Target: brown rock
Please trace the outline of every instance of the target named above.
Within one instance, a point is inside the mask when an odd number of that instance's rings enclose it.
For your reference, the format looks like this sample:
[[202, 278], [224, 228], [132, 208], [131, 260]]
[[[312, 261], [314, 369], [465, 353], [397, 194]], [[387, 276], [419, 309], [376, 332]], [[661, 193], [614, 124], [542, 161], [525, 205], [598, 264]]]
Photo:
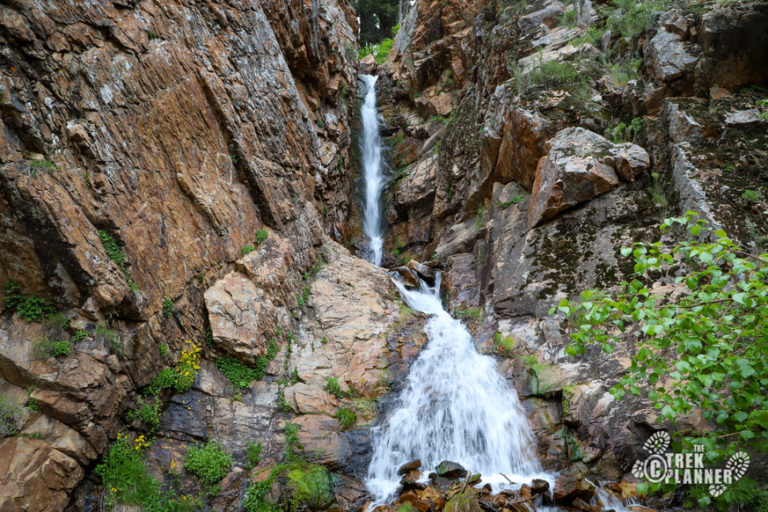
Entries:
[[594, 496], [595, 488], [591, 483], [586, 480], [586, 466], [578, 463], [569, 467], [559, 475], [555, 483], [553, 494], [553, 498], [556, 503], [567, 504], [578, 498], [587, 502]]

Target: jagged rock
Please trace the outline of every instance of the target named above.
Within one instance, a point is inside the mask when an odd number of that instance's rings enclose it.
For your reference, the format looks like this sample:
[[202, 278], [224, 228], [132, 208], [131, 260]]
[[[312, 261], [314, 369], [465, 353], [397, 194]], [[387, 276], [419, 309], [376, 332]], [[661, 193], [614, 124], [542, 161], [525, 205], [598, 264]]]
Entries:
[[569, 467], [560, 474], [555, 483], [553, 494], [553, 498], [556, 503], [563, 504], [569, 504], [575, 500], [580, 499], [587, 502], [594, 496], [595, 490], [595, 486], [586, 480], [586, 465], [578, 463]]
[[360, 61], [360, 69], [362, 73], [367, 74], [373, 74], [375, 70], [376, 66], [376, 62], [374, 56], [371, 54], [364, 56]]
[[530, 189], [534, 183], [538, 161], [546, 151], [547, 140], [555, 134], [559, 125], [534, 111], [511, 107], [505, 119], [502, 138], [498, 151], [494, 176], [503, 183], [513, 180]]
[[0, 495], [3, 499], [3, 510], [26, 510], [40, 512], [54, 510], [62, 510], [69, 503], [69, 494], [83, 476], [83, 469], [74, 459], [53, 448], [44, 441], [20, 437], [0, 439], [0, 476]]
[[554, 1], [544, 8], [519, 18], [518, 25], [523, 31], [526, 31], [537, 28], [542, 24], [551, 27], [555, 25], [563, 13], [564, 7], [560, 2]]
[[277, 310], [272, 304], [267, 294], [245, 275], [237, 272], [230, 272], [205, 292], [205, 299], [214, 343], [222, 350], [250, 364], [254, 363], [257, 357], [266, 353], [269, 338], [274, 336], [278, 318]]
[[437, 475], [444, 478], [455, 479], [464, 477], [467, 473], [467, 470], [457, 463], [450, 461], [441, 461], [436, 468]]
[[648, 68], [654, 77], [664, 83], [683, 78], [692, 73], [699, 59], [696, 55], [692, 55], [695, 51], [692, 44], [683, 41], [678, 33], [668, 31], [666, 28], [661, 28], [647, 45], [644, 54]]
[[396, 204], [406, 207], [413, 207], [421, 203], [429, 200], [435, 194], [435, 170], [437, 163], [437, 156], [430, 153], [427, 157], [420, 160], [414, 165], [408, 175], [398, 183], [395, 193], [394, 199]]
[[552, 139], [547, 142], [549, 153], [540, 160], [536, 172], [536, 179], [533, 186], [528, 215], [528, 226], [532, 227], [566, 209], [591, 199], [610, 190], [620, 182], [617, 173], [630, 180], [648, 167], [650, 160], [645, 150], [636, 145], [628, 144], [616, 145], [599, 135], [582, 128], [568, 128], [561, 131]]
[[750, 127], [767, 123], [760, 115], [760, 111], [757, 109], [748, 109], [750, 110], [745, 110], [728, 113], [725, 118], [725, 124], [729, 126], [740, 127]]

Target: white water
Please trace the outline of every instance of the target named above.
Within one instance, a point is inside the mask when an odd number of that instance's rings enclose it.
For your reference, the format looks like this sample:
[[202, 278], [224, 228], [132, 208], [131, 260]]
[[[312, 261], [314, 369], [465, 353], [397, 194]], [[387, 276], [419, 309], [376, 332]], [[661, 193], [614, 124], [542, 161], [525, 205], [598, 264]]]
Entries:
[[552, 475], [543, 473], [533, 451], [534, 439], [516, 392], [497, 371], [495, 360], [478, 352], [467, 329], [443, 309], [439, 295], [439, 276], [434, 289], [423, 284], [419, 290], [408, 290], [396, 282], [402, 296], [411, 308], [432, 315], [425, 328], [429, 341], [413, 364], [405, 385], [392, 412], [382, 425], [373, 430], [373, 455], [365, 485], [378, 504], [389, 502], [398, 486], [397, 470], [400, 466], [415, 459], [422, 460], [422, 475], [429, 474], [442, 459], [457, 462], [473, 473], [481, 473], [483, 481], [497, 487], [506, 487], [502, 473], [514, 482], [522, 484], [536, 478], [543, 478], [554, 484]]
[[375, 85], [378, 77], [369, 75], [360, 75], [366, 87], [364, 101], [361, 110], [363, 132], [361, 142], [365, 194], [364, 201], [363, 230], [369, 241], [369, 253], [366, 259], [378, 266], [381, 264], [383, 243], [381, 209], [380, 204], [382, 191], [385, 184], [385, 177], [382, 166], [381, 141], [380, 137]]

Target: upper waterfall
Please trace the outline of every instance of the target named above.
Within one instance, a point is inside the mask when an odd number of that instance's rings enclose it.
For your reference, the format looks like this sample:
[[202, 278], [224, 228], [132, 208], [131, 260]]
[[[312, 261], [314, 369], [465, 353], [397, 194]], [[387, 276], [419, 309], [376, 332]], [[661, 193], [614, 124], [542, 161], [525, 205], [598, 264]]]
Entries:
[[470, 334], [461, 322], [451, 317], [442, 306], [439, 294], [439, 277], [433, 289], [422, 283], [420, 290], [409, 290], [399, 283], [395, 282], [408, 306], [432, 316], [425, 327], [429, 342], [414, 363], [395, 407], [382, 425], [373, 430], [374, 451], [366, 483], [369, 491], [380, 504], [390, 498], [399, 485], [398, 468], [405, 463], [419, 458], [424, 468], [433, 468], [444, 459], [462, 464], [469, 471], [482, 474], [483, 481], [498, 484], [506, 482], [501, 473], [517, 482], [540, 478], [551, 480], [551, 476], [543, 473], [534, 453], [534, 437], [516, 392], [497, 371], [495, 359], [477, 352]]
[[366, 259], [377, 265], [381, 264], [382, 257], [383, 239], [381, 196], [386, 178], [383, 171], [382, 154], [375, 86], [378, 77], [369, 75], [360, 75], [365, 87], [365, 93], [361, 114], [363, 131], [361, 140], [362, 160], [364, 175], [364, 201], [363, 230], [369, 241], [369, 247]]

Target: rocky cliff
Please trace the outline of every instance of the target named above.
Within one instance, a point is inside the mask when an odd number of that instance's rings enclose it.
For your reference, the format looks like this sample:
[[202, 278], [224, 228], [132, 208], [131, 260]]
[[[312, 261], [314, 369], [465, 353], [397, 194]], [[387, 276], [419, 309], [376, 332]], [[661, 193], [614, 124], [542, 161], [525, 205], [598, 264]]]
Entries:
[[[588, 464], [572, 471], [602, 480], [637, 482], [628, 473], [644, 440], [653, 430], [671, 427], [646, 400], [628, 396], [618, 402], [609, 391], [627, 367], [635, 346], [631, 338], [609, 357], [596, 352], [577, 358], [565, 355], [567, 322], [548, 311], [564, 298], [575, 298], [584, 290], [613, 290], [633, 273], [632, 260], [621, 255], [620, 247], [658, 239], [661, 219], [693, 210], [756, 252], [766, 250], [766, 126], [757, 104], [765, 94], [767, 4], [758, 2], [736, 4], [559, 2], [417, 2], [397, 36], [387, 62], [378, 68], [388, 79], [380, 94], [387, 123], [394, 179], [388, 200], [390, 227], [385, 258], [394, 267], [414, 258], [445, 271], [444, 290], [455, 313], [475, 324], [475, 334], [489, 352], [496, 353], [523, 397], [539, 441], [539, 456], [549, 468], [565, 469], [576, 461]], [[696, 413], [678, 422], [677, 428], [705, 431], [710, 428]]]
[[[362, 242], [357, 218], [354, 120], [358, 72], [355, 12], [345, 0], [196, 2], [137, 0], [74, 2], [15, 0], [0, 5], [0, 282], [6, 287], [0, 305], [0, 510], [93, 510], [116, 503], [128, 492], [97, 467], [116, 445], [142, 452], [142, 462], [169, 510], [237, 510], [266, 494], [298, 508], [360, 510], [368, 500], [362, 482], [370, 455], [370, 432], [425, 340], [421, 317], [400, 302], [386, 272], [349, 254]], [[768, 3], [659, 3], [416, 1], [402, 24], [386, 63], [376, 67], [392, 171], [385, 264], [412, 279], [441, 269], [447, 304], [470, 325], [482, 350], [497, 355], [502, 371], [517, 387], [538, 438], [538, 454], [545, 468], [617, 483], [616, 489], [631, 497], [636, 482], [627, 474], [648, 434], [659, 427], [659, 412], [638, 397], [617, 401], [608, 391], [628, 365], [631, 341], [606, 358], [591, 352], [577, 359], [564, 355], [566, 322], [547, 313], [552, 306], [587, 289], [613, 290], [633, 269], [619, 248], [657, 236], [656, 226], [663, 217], [694, 209], [747, 246], [764, 250], [768, 239], [765, 124], [755, 103], [766, 96]], [[231, 459], [215, 491], [183, 463], [192, 446], [219, 446]], [[273, 470], [298, 452], [302, 462], [275, 483]], [[410, 492], [406, 497], [420, 511], [446, 503]], [[685, 420], [694, 430], [708, 427], [694, 415]], [[575, 506], [570, 493], [560, 501]]]

